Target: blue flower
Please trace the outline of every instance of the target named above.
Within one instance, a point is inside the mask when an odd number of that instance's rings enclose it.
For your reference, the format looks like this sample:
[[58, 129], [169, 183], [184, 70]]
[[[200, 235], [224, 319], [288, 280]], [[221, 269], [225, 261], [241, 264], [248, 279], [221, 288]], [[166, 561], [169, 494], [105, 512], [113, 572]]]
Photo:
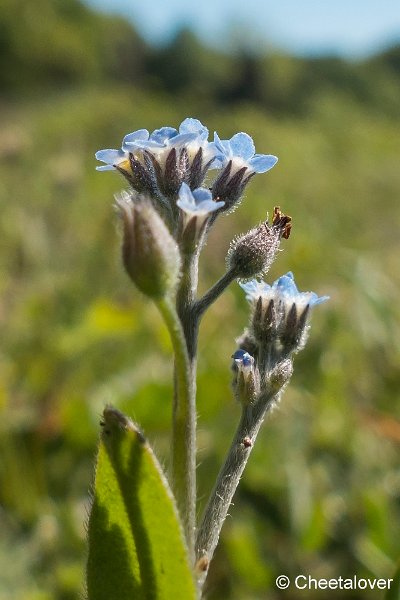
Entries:
[[247, 283], [240, 284], [242, 288], [246, 293], [246, 298], [253, 303], [256, 303], [261, 296], [263, 304], [269, 303], [272, 298], [277, 305], [283, 305], [287, 311], [294, 304], [301, 313], [307, 307], [311, 308], [328, 300], [328, 296], [319, 297], [315, 292], [299, 292], [295, 283], [293, 273], [289, 272], [280, 277], [271, 285], [263, 281], [252, 280]]
[[95, 155], [96, 159], [107, 164], [101, 166], [97, 166], [95, 170], [104, 171], [115, 170], [115, 165], [125, 170], [130, 170], [129, 153], [129, 149], [124, 148], [127, 137], [132, 143], [135, 139], [135, 143], [138, 144], [149, 138], [149, 132], [145, 129], [140, 129], [125, 136], [121, 150], [111, 149], [98, 150]]
[[176, 203], [179, 208], [188, 216], [201, 216], [205, 217], [225, 205], [223, 201], [214, 201], [212, 198], [212, 193], [208, 189], [200, 187], [192, 191], [186, 183], [183, 183], [180, 188], [179, 193], [179, 197]]
[[191, 118], [186, 118], [180, 125], [178, 130], [171, 127], [163, 127], [154, 131], [147, 138], [137, 139], [132, 133], [125, 136], [123, 143], [123, 150], [130, 152], [137, 150], [147, 150], [155, 154], [159, 160], [165, 152], [169, 153], [172, 148], [180, 149], [185, 147], [190, 159], [191, 161], [201, 147], [203, 156], [203, 163], [208, 164], [208, 168], [211, 168], [211, 164], [217, 162], [216, 166], [219, 166], [219, 162], [222, 158], [221, 154], [214, 143], [207, 142], [209, 131], [199, 120]]
[[105, 171], [116, 170], [114, 165], [118, 165], [121, 168], [129, 168], [129, 154], [123, 150], [111, 149], [104, 149], [96, 152], [95, 156], [97, 160], [106, 163], [106, 165], [96, 166], [96, 170], [101, 171]]
[[253, 365], [254, 363], [254, 359], [249, 353], [242, 349], [238, 349], [232, 356], [232, 357], [237, 365], [239, 366], [248, 367]]
[[255, 147], [252, 138], [246, 133], [241, 132], [236, 134], [229, 140], [221, 140], [216, 132], [214, 135], [214, 144], [222, 156], [222, 167], [225, 167], [232, 160], [232, 169], [231, 174], [240, 169], [246, 167], [248, 173], [264, 173], [273, 167], [279, 159], [273, 155], [255, 154]]
[[252, 334], [256, 340], [265, 349], [267, 362], [273, 357], [285, 357], [302, 349], [306, 342], [309, 329], [308, 325], [312, 307], [329, 300], [327, 296], [318, 297], [315, 292], [300, 292], [295, 284], [293, 274], [290, 272], [280, 277], [270, 285], [262, 281], [253, 280], [247, 283], [240, 284], [246, 293], [246, 298], [251, 302], [253, 309], [251, 320], [251, 328]]

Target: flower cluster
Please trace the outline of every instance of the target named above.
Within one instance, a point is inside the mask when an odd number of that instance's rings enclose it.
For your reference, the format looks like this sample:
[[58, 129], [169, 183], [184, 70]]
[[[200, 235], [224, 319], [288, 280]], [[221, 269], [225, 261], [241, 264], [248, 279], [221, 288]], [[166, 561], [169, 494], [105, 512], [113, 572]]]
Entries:
[[[145, 129], [140, 129], [125, 136], [120, 149], [109, 149], [99, 150], [96, 154], [97, 160], [106, 164], [96, 167], [100, 171], [116, 170], [124, 176], [134, 191], [148, 195], [171, 229], [179, 230], [179, 224], [184, 221], [183, 230], [194, 215], [197, 219], [196, 233], [198, 237], [203, 224], [213, 215], [214, 219], [217, 213], [231, 209], [238, 203], [246, 185], [254, 173], [262, 173], [273, 167], [278, 159], [272, 155], [255, 154], [254, 142], [247, 133], [238, 133], [229, 140], [221, 140], [215, 132], [214, 141], [208, 141], [209, 131], [198, 119], [186, 118], [177, 129], [170, 127], [163, 127], [150, 133]], [[220, 169], [220, 173], [209, 190], [202, 187], [210, 171], [215, 169]]]
[[[240, 349], [235, 352], [234, 358], [239, 370], [248, 377], [250, 360], [254, 377], [270, 384], [273, 379], [279, 379], [282, 374], [282, 365], [288, 365], [288, 358], [303, 348], [307, 339], [311, 309], [315, 306], [329, 300], [328, 296], [319, 297], [315, 292], [300, 292], [295, 283], [293, 274], [289, 272], [269, 285], [264, 281], [253, 280], [240, 284], [252, 308], [250, 327], [238, 341]], [[280, 388], [283, 381], [278, 381]]]
[[[139, 129], [125, 136], [120, 149], [99, 150], [95, 157], [104, 164], [96, 168], [100, 171], [116, 170], [130, 183], [130, 190], [117, 196], [117, 206], [122, 217], [124, 228], [123, 257], [127, 272], [142, 292], [151, 297], [158, 298], [177, 291], [180, 265], [187, 264], [185, 258], [199, 252], [211, 227], [220, 213], [230, 211], [239, 203], [246, 185], [255, 174], [265, 173], [275, 165], [278, 159], [273, 155], [256, 153], [252, 138], [242, 131], [223, 141], [215, 132], [213, 141], [209, 141], [209, 131], [198, 119], [186, 118], [177, 129], [167, 126], [150, 132], [146, 129]], [[250, 327], [240, 341], [239, 348], [233, 356], [237, 398], [254, 397], [260, 392], [260, 387], [285, 360], [305, 345], [311, 308], [327, 299], [310, 292], [298, 292], [291, 272], [279, 278], [271, 285], [253, 278], [266, 275], [277, 254], [282, 238], [289, 238], [292, 219], [275, 206], [271, 221], [267, 220], [231, 242], [227, 257], [227, 274], [193, 308], [199, 316], [233, 278], [239, 280], [252, 307]], [[207, 185], [209, 174], [213, 169], [218, 175]]]

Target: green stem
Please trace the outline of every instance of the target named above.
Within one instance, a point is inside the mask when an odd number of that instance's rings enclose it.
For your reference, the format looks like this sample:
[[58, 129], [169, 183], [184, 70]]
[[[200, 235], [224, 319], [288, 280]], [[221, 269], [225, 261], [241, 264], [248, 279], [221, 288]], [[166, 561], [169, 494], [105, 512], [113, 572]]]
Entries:
[[220, 296], [233, 280], [237, 277], [237, 273], [235, 269], [231, 267], [202, 297], [193, 304], [193, 312], [195, 316], [199, 319], [203, 314], [216, 299]]
[[193, 386], [193, 380], [185, 338], [180, 320], [175, 307], [169, 298], [164, 298], [157, 303], [169, 331], [175, 355], [175, 389], [173, 411], [172, 451], [172, 485], [183, 525], [190, 555], [193, 558], [194, 546], [196, 498], [196, 483], [195, 479], [196, 465], [196, 420], [195, 397]]
[[213, 557], [219, 538], [222, 527], [228, 513], [232, 500], [264, 419], [266, 415], [279, 397], [281, 391], [269, 390], [254, 403], [243, 406], [241, 418], [235, 435], [208, 502], [199, 525], [196, 543], [196, 561], [204, 561], [205, 566], [198, 574], [198, 584], [200, 590], [203, 586], [207, 575], [209, 564]]

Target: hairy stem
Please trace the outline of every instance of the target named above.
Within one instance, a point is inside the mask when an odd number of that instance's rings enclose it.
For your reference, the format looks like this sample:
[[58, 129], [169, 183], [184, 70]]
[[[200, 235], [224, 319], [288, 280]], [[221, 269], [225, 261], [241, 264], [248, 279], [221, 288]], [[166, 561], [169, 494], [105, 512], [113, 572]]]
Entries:
[[193, 308], [193, 312], [199, 320], [201, 316], [209, 307], [224, 291], [228, 286], [237, 276], [236, 269], [229, 269], [199, 300], [194, 303]]
[[198, 569], [199, 575], [199, 587], [203, 585], [207, 575], [208, 566], [212, 558], [219, 539], [220, 533], [233, 497], [253, 447], [260, 428], [267, 412], [279, 397], [280, 391], [274, 390], [263, 394], [255, 403], [243, 406], [241, 418], [233, 440], [225, 461], [219, 473], [216, 483], [204, 512], [198, 531], [196, 543], [196, 556], [197, 564], [202, 564], [202, 568]]
[[169, 298], [159, 301], [158, 305], [169, 331], [175, 355], [175, 361], [174, 382], [175, 388], [173, 410], [172, 439], [172, 486], [182, 521], [190, 556], [194, 555], [194, 549], [196, 503], [196, 482], [195, 478], [196, 462], [196, 430], [195, 389], [184, 333], [175, 307]]
[[177, 311], [182, 324], [190, 360], [194, 367], [193, 375], [194, 381], [196, 376], [195, 367], [197, 349], [198, 331], [198, 318], [193, 308], [196, 304], [196, 299], [198, 280], [198, 272], [199, 250], [193, 253], [183, 254], [182, 274], [177, 295]]

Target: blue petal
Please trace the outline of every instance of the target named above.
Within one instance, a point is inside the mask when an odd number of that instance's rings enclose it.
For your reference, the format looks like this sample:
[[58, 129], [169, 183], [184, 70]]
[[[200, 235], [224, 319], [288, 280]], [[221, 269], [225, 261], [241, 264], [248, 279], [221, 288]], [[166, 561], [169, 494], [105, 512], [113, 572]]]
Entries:
[[170, 143], [170, 146], [177, 147], [187, 144], [199, 138], [197, 133], [180, 133], [174, 137], [167, 141], [171, 142]]
[[96, 166], [96, 170], [99, 171], [109, 171], [116, 170], [114, 166], [112, 165], [104, 165], [100, 166]]
[[95, 153], [96, 160], [110, 164], [115, 164], [119, 162], [125, 158], [127, 158], [125, 153], [121, 150], [111, 149], [103, 149], [105, 150], [100, 150]]
[[205, 188], [198, 188], [194, 190], [193, 190], [192, 194], [196, 202], [196, 204], [207, 201], [212, 201], [212, 195], [211, 191]]
[[[221, 163], [225, 157], [225, 153], [221, 150], [215, 142], [209, 142], [206, 147], [207, 155], [210, 160], [212, 156], [212, 162], [210, 166], [217, 162]], [[217, 165], [212, 168], [215, 168], [221, 165]]]
[[257, 280], [253, 279], [245, 283], [239, 283], [240, 287], [247, 293], [251, 293], [256, 291], [257, 287], [259, 282]]
[[189, 186], [185, 183], [182, 183], [182, 184], [179, 190], [179, 201], [182, 203], [187, 204], [185, 205], [195, 206], [196, 203], [192, 193]]
[[225, 205], [225, 201], [212, 201], [213, 207], [212, 211], [209, 212], [212, 212], [216, 210], [217, 210]]
[[169, 127], [163, 127], [161, 128], [156, 130], [151, 134], [149, 139], [160, 144], [164, 145], [166, 141], [176, 136], [177, 136], [178, 132], [175, 128]]
[[246, 350], [240, 349], [236, 351], [235, 352], [232, 356], [232, 358], [236, 359], [240, 359], [241, 360], [245, 354], [247, 354]]
[[138, 140], [136, 141], [128, 142], [124, 142], [123, 147], [126, 151], [131, 152], [137, 149], [141, 150], [155, 148], [164, 148], [164, 143], [160, 143], [153, 140]]
[[274, 282], [273, 287], [277, 289], [281, 293], [286, 295], [295, 296], [299, 293], [294, 280], [292, 273], [285, 275], [281, 276], [278, 280]]
[[310, 306], [312, 306], [320, 304], [330, 299], [330, 298], [331, 297], [327, 296], [318, 297], [316, 293], [314, 298], [309, 302]]
[[267, 155], [257, 154], [248, 162], [251, 169], [257, 173], [264, 173], [271, 169], [277, 162], [278, 158], [273, 155]]
[[230, 140], [230, 146], [234, 156], [238, 156], [245, 160], [249, 160], [254, 155], [255, 151], [255, 147], [252, 138], [247, 134], [242, 132], [234, 135]]
[[226, 140], [221, 140], [216, 132], [214, 132], [214, 142], [215, 146], [221, 154], [222, 157], [230, 158], [232, 155], [231, 147], [230, 146], [230, 142]]
[[239, 349], [233, 354], [232, 358], [236, 361], [241, 362], [244, 367], [246, 367], [251, 366], [254, 362], [254, 358], [247, 352], [241, 349]]
[[140, 129], [126, 135], [123, 139], [123, 145], [126, 143], [132, 143], [132, 142], [148, 140], [149, 138], [149, 134], [148, 130], [144, 129]]
[[224, 203], [226, 202], [222, 201], [216, 202], [212, 200], [206, 200], [208, 201], [203, 201], [198, 204], [197, 205], [198, 210], [204, 212], [211, 213], [217, 210], [226, 204]]
[[199, 120], [191, 118], [186, 118], [181, 124], [179, 128], [179, 134], [191, 133], [195, 133], [203, 142], [207, 139], [208, 135], [208, 130]]
[[238, 283], [246, 293], [246, 299], [251, 300], [260, 297], [264, 293], [269, 292], [271, 288], [268, 284], [262, 281], [261, 282], [255, 279], [245, 283]]

